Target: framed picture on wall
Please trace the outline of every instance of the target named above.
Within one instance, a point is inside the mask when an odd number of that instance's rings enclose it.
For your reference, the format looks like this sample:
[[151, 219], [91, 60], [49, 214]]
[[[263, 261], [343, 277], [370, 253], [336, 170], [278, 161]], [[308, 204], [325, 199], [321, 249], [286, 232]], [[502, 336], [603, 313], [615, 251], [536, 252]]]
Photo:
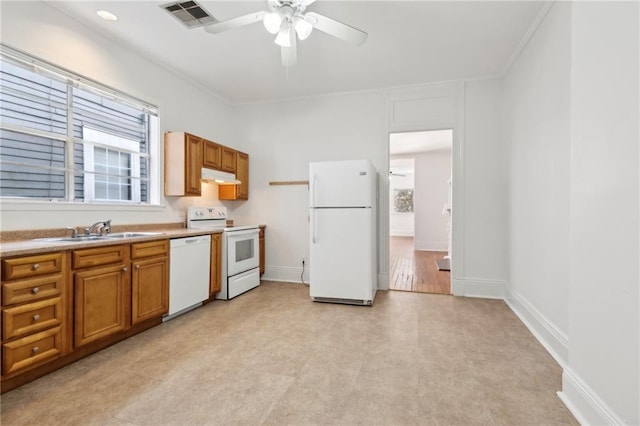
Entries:
[[414, 189], [394, 189], [394, 212], [399, 213], [414, 213]]

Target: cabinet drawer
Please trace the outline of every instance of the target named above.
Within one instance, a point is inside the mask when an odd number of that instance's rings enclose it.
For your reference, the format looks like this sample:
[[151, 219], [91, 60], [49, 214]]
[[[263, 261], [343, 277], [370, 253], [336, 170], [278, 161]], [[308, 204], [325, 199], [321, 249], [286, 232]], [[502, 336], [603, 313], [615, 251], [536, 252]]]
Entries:
[[63, 253], [52, 253], [48, 254], [6, 259], [2, 259], [2, 279], [7, 280], [30, 277], [45, 275], [62, 271], [63, 267]]
[[5, 306], [44, 299], [62, 294], [64, 286], [64, 274], [56, 274], [43, 277], [7, 283], [2, 284], [2, 305]]
[[115, 263], [120, 263], [125, 261], [127, 255], [125, 246], [121, 245], [116, 246], [111, 246], [89, 249], [77, 250], [73, 251], [73, 268], [76, 269]]
[[37, 332], [61, 324], [63, 315], [62, 308], [62, 299], [58, 297], [6, 309], [2, 312], [3, 326], [2, 335], [5, 340]]
[[3, 374], [9, 374], [17, 371], [26, 369], [56, 358], [61, 354], [62, 346], [62, 338], [61, 327], [54, 328], [7, 343], [3, 344], [2, 370]]
[[149, 242], [135, 243], [131, 245], [131, 258], [135, 259], [154, 256], [159, 256], [168, 254], [169, 241], [165, 239], [166, 240], [151, 241]]

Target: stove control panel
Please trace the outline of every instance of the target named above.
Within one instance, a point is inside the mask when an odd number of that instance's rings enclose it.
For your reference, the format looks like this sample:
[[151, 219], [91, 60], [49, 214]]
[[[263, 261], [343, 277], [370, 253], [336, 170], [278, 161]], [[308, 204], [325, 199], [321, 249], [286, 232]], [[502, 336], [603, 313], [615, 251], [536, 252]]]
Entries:
[[227, 219], [227, 211], [226, 207], [222, 206], [210, 207], [199, 207], [193, 206], [187, 208], [187, 220], [198, 220]]

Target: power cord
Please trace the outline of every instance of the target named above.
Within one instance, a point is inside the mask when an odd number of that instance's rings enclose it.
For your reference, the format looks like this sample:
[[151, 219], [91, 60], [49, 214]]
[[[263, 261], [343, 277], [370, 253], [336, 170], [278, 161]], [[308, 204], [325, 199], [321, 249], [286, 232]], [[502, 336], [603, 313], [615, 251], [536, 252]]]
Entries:
[[305, 265], [305, 261], [306, 260], [302, 259], [302, 270], [300, 278], [303, 285], [309, 286], [309, 284], [305, 283], [304, 278]]

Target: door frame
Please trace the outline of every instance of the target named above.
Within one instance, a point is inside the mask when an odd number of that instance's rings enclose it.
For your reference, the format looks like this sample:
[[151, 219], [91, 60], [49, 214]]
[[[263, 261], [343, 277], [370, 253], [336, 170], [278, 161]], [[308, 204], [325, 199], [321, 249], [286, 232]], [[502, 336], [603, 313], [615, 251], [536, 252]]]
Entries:
[[380, 180], [380, 243], [383, 249], [380, 260], [381, 272], [379, 280], [381, 290], [389, 290], [389, 251], [390, 241], [389, 236], [390, 226], [389, 187], [388, 180], [390, 160], [389, 147], [390, 133], [428, 131], [432, 130], [453, 129], [452, 150], [452, 219], [451, 287], [453, 295], [463, 296], [463, 287], [455, 284], [464, 277], [464, 254], [462, 249], [464, 238], [464, 116], [465, 82], [446, 82], [406, 88], [389, 90], [386, 94], [387, 113], [386, 138], [386, 169]]

